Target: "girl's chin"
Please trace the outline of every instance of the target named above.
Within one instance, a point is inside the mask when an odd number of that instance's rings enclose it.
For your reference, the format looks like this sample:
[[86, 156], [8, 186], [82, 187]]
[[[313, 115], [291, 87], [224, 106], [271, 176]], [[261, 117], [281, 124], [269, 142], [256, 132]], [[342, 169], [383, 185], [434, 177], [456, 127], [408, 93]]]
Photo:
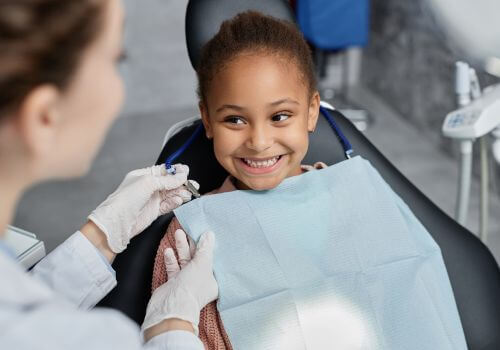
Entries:
[[237, 181], [236, 187], [241, 190], [250, 190], [261, 191], [270, 190], [278, 186], [284, 179], [244, 179], [244, 181], [240, 180]]

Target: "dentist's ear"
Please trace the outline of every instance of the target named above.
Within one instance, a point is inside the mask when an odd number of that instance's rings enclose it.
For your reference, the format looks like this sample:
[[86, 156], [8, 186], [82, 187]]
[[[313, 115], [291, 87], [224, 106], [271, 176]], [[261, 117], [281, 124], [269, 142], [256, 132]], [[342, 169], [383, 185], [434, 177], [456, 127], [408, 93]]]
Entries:
[[25, 98], [20, 106], [16, 120], [19, 132], [19, 136], [23, 141], [29, 153], [36, 157], [45, 156], [51, 153], [57, 141], [57, 136], [61, 120], [61, 116], [56, 107], [57, 102], [60, 96], [59, 90], [54, 85], [46, 84], [33, 89]]
[[313, 132], [315, 130], [317, 123], [319, 115], [320, 101], [320, 96], [318, 91], [315, 91], [312, 95], [310, 100], [308, 114], [308, 130], [309, 132]]
[[203, 101], [199, 101], [199, 108], [203, 124], [205, 129], [206, 137], [209, 139], [213, 138], [213, 133], [209, 119], [208, 113], [208, 109]]

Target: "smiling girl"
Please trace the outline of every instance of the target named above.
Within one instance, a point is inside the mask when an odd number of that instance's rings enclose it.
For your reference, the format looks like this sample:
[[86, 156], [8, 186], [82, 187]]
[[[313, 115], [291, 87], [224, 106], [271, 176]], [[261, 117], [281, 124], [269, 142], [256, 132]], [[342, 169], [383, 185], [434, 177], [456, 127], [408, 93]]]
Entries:
[[[214, 151], [217, 160], [230, 174], [219, 189], [211, 193], [221, 193], [238, 189], [267, 190], [278, 186], [285, 178], [298, 175], [311, 169], [326, 167], [321, 162], [312, 167], [301, 165], [307, 152], [310, 132], [314, 131], [319, 113], [320, 96], [317, 90], [311, 54], [307, 44], [294, 24], [279, 20], [254, 12], [245, 12], [222, 24], [218, 34], [204, 47], [198, 72], [199, 90], [199, 106], [207, 138], [213, 139]], [[188, 258], [189, 247], [175, 252], [177, 232], [181, 227], [174, 217], [161, 243], [156, 256], [153, 278], [153, 291], [167, 280], [167, 272], [177, 253], [180, 263]], [[199, 335], [207, 349], [232, 348], [216, 309], [215, 301], [202, 310], [199, 328]]]

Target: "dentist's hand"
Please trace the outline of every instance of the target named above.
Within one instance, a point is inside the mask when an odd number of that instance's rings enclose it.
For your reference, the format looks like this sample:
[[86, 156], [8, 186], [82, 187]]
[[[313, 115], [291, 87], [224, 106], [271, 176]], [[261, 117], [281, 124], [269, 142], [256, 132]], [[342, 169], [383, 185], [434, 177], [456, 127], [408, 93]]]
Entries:
[[151, 167], [137, 170], [128, 173], [116, 191], [112, 194], [96, 209], [87, 217], [92, 223], [87, 224], [81, 231], [97, 246], [88, 233], [98, 228], [106, 237], [107, 244], [113, 253], [120, 253], [125, 249], [131, 239], [146, 228], [159, 216], [167, 213], [191, 199], [191, 193], [183, 185], [187, 180], [189, 169], [186, 165], [175, 165], [176, 175], [168, 174], [163, 164]]
[[[179, 256], [178, 262], [171, 247], [165, 250], [164, 255], [168, 278], [167, 282], [155, 290], [148, 305], [144, 322], [142, 326], [146, 341], [156, 335], [169, 330], [180, 329], [189, 330], [191, 326], [195, 333], [198, 334], [198, 326], [201, 309], [218, 297], [218, 287], [213, 274], [213, 251], [215, 243], [215, 238], [212, 232], [203, 233], [197, 245], [196, 252], [189, 244], [183, 231], [178, 229], [175, 234], [177, 251]], [[172, 328], [170, 323], [174, 319], [179, 325], [184, 321], [189, 322], [187, 327]]]

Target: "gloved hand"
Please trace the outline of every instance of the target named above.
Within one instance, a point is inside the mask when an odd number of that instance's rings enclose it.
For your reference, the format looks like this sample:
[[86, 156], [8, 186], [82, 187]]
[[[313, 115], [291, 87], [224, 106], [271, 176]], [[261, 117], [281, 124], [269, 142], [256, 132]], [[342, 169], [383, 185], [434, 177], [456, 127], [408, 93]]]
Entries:
[[[125, 249], [131, 239], [145, 229], [159, 216], [167, 213], [191, 199], [191, 193], [183, 185], [187, 179], [189, 168], [185, 165], [175, 165], [176, 175], [168, 174], [164, 164], [137, 170], [128, 173], [123, 181], [115, 192], [111, 194], [108, 198], [89, 215], [88, 219], [95, 223], [106, 236], [110, 249], [115, 253], [120, 253]], [[194, 186], [199, 188], [198, 184], [193, 181]]]
[[143, 331], [157, 324], [166, 319], [176, 318], [190, 322], [193, 326], [196, 335], [198, 335], [198, 326], [201, 309], [218, 297], [218, 287], [213, 274], [213, 253], [215, 238], [213, 232], [207, 232], [202, 235], [194, 251], [194, 245], [189, 246], [185, 233], [179, 229], [175, 233], [177, 251], [179, 256], [178, 262], [171, 247], [164, 251], [165, 264], [167, 269], [168, 281], [154, 291], [147, 308], [144, 323], [141, 327]]

